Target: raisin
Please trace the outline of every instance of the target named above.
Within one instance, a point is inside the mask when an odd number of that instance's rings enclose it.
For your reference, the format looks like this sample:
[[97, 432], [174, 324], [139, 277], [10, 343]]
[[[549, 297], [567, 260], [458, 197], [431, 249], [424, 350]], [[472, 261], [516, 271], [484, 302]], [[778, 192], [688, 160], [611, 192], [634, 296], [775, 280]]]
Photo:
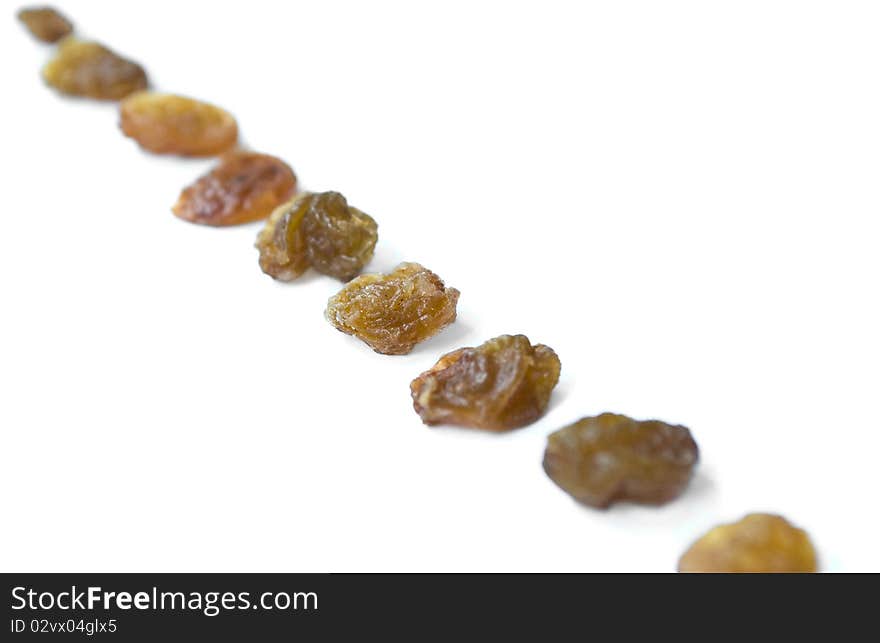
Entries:
[[258, 237], [256, 245], [260, 252], [260, 265], [264, 272], [280, 280], [289, 281], [299, 276], [309, 266], [322, 273], [346, 281], [357, 275], [371, 258], [378, 238], [376, 222], [368, 215], [349, 205], [344, 197], [337, 192], [305, 193], [287, 205], [287, 209], [276, 211]]
[[306, 246], [309, 263], [318, 272], [332, 276], [344, 281], [348, 281], [357, 275], [372, 257], [377, 239], [377, 224], [370, 216], [348, 205], [346, 199], [338, 192], [326, 192], [306, 196], [302, 206], [308, 209], [302, 220], [302, 233], [307, 242]]
[[142, 148], [154, 153], [198, 157], [219, 155], [233, 147], [238, 141], [238, 128], [234, 117], [228, 112], [216, 106], [187, 97], [155, 92], [140, 92], [127, 98], [120, 104], [120, 125], [125, 135], [137, 141]]
[[211, 171], [183, 190], [172, 210], [177, 216], [190, 222], [218, 226], [236, 225], [266, 218], [277, 207], [292, 197], [296, 187], [296, 178], [290, 167], [280, 159], [267, 155], [249, 152], [233, 152], [225, 155]]
[[255, 246], [260, 250], [259, 264], [263, 272], [280, 281], [293, 281], [309, 268], [305, 245], [305, 240], [299, 232], [301, 222], [306, 210], [297, 206], [303, 196], [299, 196], [275, 209], [258, 235]]
[[396, 355], [409, 353], [416, 344], [433, 336], [455, 320], [459, 290], [447, 288], [437, 275], [417, 263], [400, 263], [391, 273], [362, 275], [349, 282], [342, 290], [330, 299], [325, 313], [328, 320], [340, 331], [358, 337], [377, 352]]
[[716, 526], [696, 541], [680, 558], [678, 568], [680, 572], [735, 573], [767, 573], [792, 572], [811, 573], [817, 571], [817, 555], [806, 532], [794, 526], [781, 516], [757, 513], [747, 515], [738, 522]]
[[99, 43], [79, 40], [70, 36], [61, 42], [54, 57], [43, 68], [43, 79], [51, 86], [65, 94], [102, 100], [119, 100], [134, 92], [144, 89], [147, 85], [147, 77], [143, 67], [122, 57]]
[[475, 348], [462, 348], [441, 357], [437, 364], [414, 380], [410, 387], [415, 409], [425, 424], [451, 424], [494, 431], [502, 431], [524, 426], [533, 422], [543, 415], [560, 374], [560, 362], [553, 349], [541, 344], [533, 346], [525, 335], [503, 335], [490, 340]]
[[543, 460], [543, 467], [552, 481], [580, 502], [598, 508], [605, 508], [618, 501], [629, 501], [647, 504], [664, 504], [680, 495], [689, 482], [698, 459], [698, 448], [687, 428], [658, 421], [638, 421], [622, 415], [605, 413], [595, 417], [586, 417], [550, 435]]
[[73, 26], [71, 22], [55, 9], [50, 7], [34, 7], [21, 9], [17, 15], [19, 19], [27, 28], [34, 37], [41, 41], [48, 43], [54, 43], [73, 32]]

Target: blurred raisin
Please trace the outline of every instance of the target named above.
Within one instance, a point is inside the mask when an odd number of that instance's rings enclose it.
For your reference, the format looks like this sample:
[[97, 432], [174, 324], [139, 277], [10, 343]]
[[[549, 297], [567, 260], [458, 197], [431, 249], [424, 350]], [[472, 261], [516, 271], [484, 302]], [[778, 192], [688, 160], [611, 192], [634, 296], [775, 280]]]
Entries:
[[259, 264], [263, 272], [280, 281], [293, 281], [309, 268], [305, 245], [305, 240], [301, 233], [301, 221], [306, 212], [305, 208], [299, 207], [299, 203], [305, 195], [301, 195], [275, 209], [258, 235], [256, 245], [260, 253]]
[[289, 212], [276, 212], [258, 237], [256, 246], [260, 251], [260, 264], [263, 271], [277, 279], [288, 281], [297, 278], [309, 265], [324, 274], [346, 281], [357, 275], [371, 258], [378, 238], [376, 222], [369, 216], [348, 204], [345, 198], [337, 192], [303, 194], [288, 205]]
[[560, 362], [553, 349], [541, 344], [533, 346], [525, 335], [503, 335], [490, 340], [475, 348], [463, 348], [442, 356], [434, 367], [422, 374], [411, 383], [411, 392], [415, 409], [426, 425], [449, 424], [495, 431], [501, 431], [524, 426], [533, 422], [543, 415], [560, 374]]
[[678, 568], [680, 572], [731, 573], [765, 573], [794, 572], [811, 573], [817, 571], [817, 555], [806, 532], [794, 526], [781, 516], [768, 514], [749, 514], [737, 522], [718, 526], [710, 530], [693, 544], [681, 557]]
[[55, 9], [50, 7], [22, 8], [17, 15], [34, 37], [41, 41], [48, 43], [54, 43], [73, 32], [73, 24]]
[[267, 155], [248, 152], [233, 152], [225, 155], [211, 171], [183, 190], [172, 210], [177, 216], [190, 222], [218, 226], [236, 225], [263, 219], [269, 216], [273, 210], [291, 198], [296, 189], [296, 178], [290, 167], [280, 159]]
[[560, 487], [581, 503], [598, 508], [605, 508], [618, 501], [629, 501], [647, 504], [664, 504], [680, 495], [689, 482], [698, 459], [698, 448], [687, 428], [658, 421], [638, 421], [622, 415], [607, 413], [594, 417], [586, 417], [550, 435], [544, 457], [543, 466], [549, 477]]
[[417, 263], [400, 263], [391, 273], [362, 275], [349, 282], [342, 290], [330, 299], [325, 313], [328, 320], [340, 331], [358, 337], [377, 352], [385, 354], [408, 354], [416, 344], [433, 336], [455, 320], [459, 290], [447, 288], [437, 275]]
[[219, 155], [236, 145], [238, 138], [238, 126], [233, 116], [219, 107], [187, 97], [155, 92], [140, 92], [127, 98], [120, 105], [120, 125], [125, 135], [135, 139], [142, 148], [154, 153], [198, 157]]
[[147, 85], [146, 73], [141, 66], [118, 55], [104, 46], [94, 42], [82, 41], [70, 36], [61, 42], [54, 57], [43, 67], [43, 77], [48, 84], [65, 94], [104, 100], [119, 100], [134, 92], [144, 89]]

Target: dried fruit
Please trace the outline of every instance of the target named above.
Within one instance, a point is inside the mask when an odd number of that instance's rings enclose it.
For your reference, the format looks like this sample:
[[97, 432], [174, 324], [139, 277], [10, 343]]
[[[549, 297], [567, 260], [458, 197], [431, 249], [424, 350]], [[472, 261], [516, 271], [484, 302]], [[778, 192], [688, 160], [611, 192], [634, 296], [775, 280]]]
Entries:
[[749, 514], [737, 522], [718, 526], [709, 531], [699, 539], [684, 553], [679, 562], [679, 572], [736, 573], [753, 573], [794, 572], [811, 573], [817, 571], [817, 555], [806, 532], [794, 526], [781, 516], [768, 514]]
[[648, 504], [663, 504], [679, 496], [689, 482], [698, 459], [698, 448], [687, 428], [658, 421], [638, 421], [622, 415], [605, 413], [595, 417], [586, 417], [550, 435], [544, 457], [543, 466], [549, 477], [560, 487], [580, 502], [598, 508], [605, 508], [618, 501], [629, 501]]
[[319, 272], [347, 281], [355, 277], [372, 257], [377, 239], [377, 224], [370, 216], [355, 208], [349, 206], [345, 198], [337, 192], [325, 192], [306, 196], [299, 206], [307, 209], [301, 224], [301, 232], [306, 241], [306, 250], [310, 265]]
[[265, 225], [258, 235], [255, 246], [260, 250], [259, 264], [263, 272], [280, 281], [292, 281], [305, 272], [309, 267], [304, 238], [299, 232], [302, 219], [307, 210], [297, 206], [302, 197], [300, 196], [280, 206], [273, 211]]
[[172, 154], [197, 157], [218, 155], [228, 150], [236, 144], [238, 139], [238, 128], [234, 117], [228, 112], [216, 106], [187, 97], [155, 92], [140, 92], [127, 98], [120, 105], [120, 125], [125, 135], [134, 139], [146, 150], [159, 154]]
[[249, 152], [234, 152], [225, 155], [211, 171], [183, 190], [177, 202], [173, 207], [173, 212], [179, 217], [194, 223], [218, 226], [236, 225], [266, 218], [277, 207], [292, 197], [296, 187], [296, 178], [290, 167], [280, 159], [268, 155]]
[[371, 258], [378, 238], [376, 222], [368, 215], [349, 205], [344, 197], [336, 192], [304, 194], [274, 212], [263, 231], [259, 234], [256, 245], [260, 252], [260, 265], [264, 272], [279, 280], [288, 281], [296, 278], [310, 266], [322, 273], [346, 281], [357, 275]]
[[42, 42], [54, 43], [71, 33], [73, 29], [72, 23], [55, 9], [51, 7], [22, 8], [17, 15], [19, 19], [28, 29], [33, 36]]
[[340, 331], [358, 337], [377, 352], [385, 354], [408, 354], [416, 344], [433, 336], [455, 320], [459, 290], [447, 288], [437, 275], [417, 263], [400, 263], [391, 273], [362, 275], [349, 282], [342, 290], [330, 299], [325, 313], [328, 320]]
[[553, 349], [541, 344], [533, 346], [525, 335], [503, 335], [490, 340], [475, 348], [463, 348], [444, 355], [433, 367], [411, 382], [411, 392], [415, 409], [426, 425], [449, 424], [495, 431], [501, 431], [524, 426], [533, 422], [543, 415], [560, 374], [560, 362]]
[[98, 43], [78, 40], [74, 37], [68, 37], [61, 42], [54, 57], [47, 63], [42, 72], [45, 82], [64, 94], [104, 100], [119, 100], [134, 92], [144, 89], [147, 85], [146, 73], [141, 66], [120, 56], [111, 50]]

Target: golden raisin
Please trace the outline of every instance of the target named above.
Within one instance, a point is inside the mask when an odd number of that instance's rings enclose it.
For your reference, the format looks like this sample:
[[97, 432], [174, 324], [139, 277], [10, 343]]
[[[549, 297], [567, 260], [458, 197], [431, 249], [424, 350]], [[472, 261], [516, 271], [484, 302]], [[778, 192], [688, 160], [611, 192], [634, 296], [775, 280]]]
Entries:
[[140, 92], [127, 98], [120, 104], [120, 125], [125, 135], [136, 140], [141, 147], [153, 153], [198, 157], [219, 155], [236, 145], [238, 138], [238, 128], [234, 117], [228, 112], [216, 106], [187, 97], [155, 92]]
[[344, 197], [336, 192], [303, 194], [287, 205], [288, 211], [276, 211], [258, 237], [256, 245], [260, 252], [260, 264], [263, 271], [277, 279], [289, 281], [299, 276], [309, 266], [322, 273], [346, 281], [357, 275], [371, 258], [378, 238], [376, 222], [368, 215], [349, 205]]
[[647, 504], [663, 504], [679, 496], [689, 483], [698, 459], [698, 448], [687, 428], [658, 421], [638, 421], [622, 415], [605, 413], [595, 417], [586, 417], [550, 435], [544, 456], [543, 467], [553, 482], [581, 503], [603, 509], [618, 501], [629, 501]]
[[330, 323], [342, 332], [358, 337], [377, 352], [385, 354], [408, 354], [416, 344], [433, 336], [455, 320], [459, 290], [447, 288], [437, 275], [417, 263], [400, 263], [391, 273], [362, 275], [349, 282], [343, 289], [329, 300], [325, 315]]
[[71, 33], [73, 29], [72, 23], [60, 13], [52, 7], [34, 7], [21, 9], [17, 14], [19, 19], [27, 28], [34, 37], [43, 42], [54, 43]]
[[345, 198], [337, 192], [325, 192], [306, 196], [302, 205], [308, 209], [302, 220], [302, 233], [306, 240], [306, 248], [310, 265], [319, 272], [347, 281], [355, 277], [372, 257], [377, 239], [377, 224], [370, 216], [355, 208], [349, 206]]
[[296, 189], [296, 178], [290, 167], [279, 159], [268, 155], [249, 152], [232, 152], [223, 156], [218, 164], [211, 171], [183, 190], [172, 210], [177, 216], [190, 222], [218, 226], [236, 225], [266, 218], [276, 208], [291, 198]]
[[475, 348], [463, 348], [442, 356], [434, 367], [422, 374], [411, 383], [411, 392], [415, 409], [425, 424], [452, 424], [466, 427], [500, 431], [521, 427], [533, 422], [543, 415], [560, 374], [560, 362], [553, 349], [541, 344], [533, 346], [525, 335], [501, 335]]
[[147, 77], [143, 67], [120, 56], [111, 50], [98, 43], [78, 40], [74, 37], [68, 37], [61, 42], [54, 57], [43, 67], [43, 77], [48, 84], [65, 94], [104, 100], [119, 100], [134, 92], [144, 89], [147, 85]]
[[749, 514], [737, 522], [716, 526], [696, 541], [681, 557], [678, 567], [680, 572], [735, 573], [770, 573], [791, 572], [811, 573], [817, 571], [817, 555], [806, 532], [794, 526], [781, 516], [769, 514]]
[[299, 232], [302, 219], [306, 212], [305, 208], [299, 207], [299, 202], [305, 195], [301, 195], [275, 209], [258, 235], [255, 246], [260, 250], [259, 264], [263, 272], [280, 281], [292, 281], [305, 272], [309, 266], [305, 245], [305, 240]]

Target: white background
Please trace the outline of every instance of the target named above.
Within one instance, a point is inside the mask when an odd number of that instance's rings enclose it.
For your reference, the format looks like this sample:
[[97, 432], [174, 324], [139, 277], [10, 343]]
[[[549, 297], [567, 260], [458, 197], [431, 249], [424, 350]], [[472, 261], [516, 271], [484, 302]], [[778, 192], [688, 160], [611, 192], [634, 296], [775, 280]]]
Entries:
[[[37, 75], [51, 48], [32, 41], [14, 19], [10, 2], [0, 22], [0, 58], [3, 62], [0, 387], [2, 517], [0, 564], [4, 570], [121, 571], [674, 570], [679, 554], [708, 527], [756, 510], [780, 512], [812, 534], [825, 570], [878, 570], [878, 254], [880, 150], [880, 4], [865, 1], [353, 2], [68, 2], [60, 5], [82, 30], [146, 65], [155, 87], [211, 100], [235, 112], [247, 144], [289, 160], [307, 189], [337, 189], [379, 222], [380, 242], [371, 269], [386, 270], [401, 260], [420, 261], [462, 292], [457, 324], [405, 357], [384, 357], [334, 330], [323, 318], [324, 304], [341, 284], [315, 275], [285, 286], [261, 274], [252, 244], [259, 225], [217, 230], [179, 222], [169, 211], [179, 191], [211, 164], [148, 156], [118, 132], [115, 105], [60, 98]], [[698, 472], [686, 495], [664, 508], [621, 506], [605, 512], [580, 507], [548, 480], [540, 465], [546, 434], [582, 416], [606, 410], [689, 425], [703, 452]], [[503, 333], [522, 333], [557, 350], [564, 370], [549, 412], [539, 423], [504, 436], [423, 426], [411, 408], [407, 383], [443, 353]]]

